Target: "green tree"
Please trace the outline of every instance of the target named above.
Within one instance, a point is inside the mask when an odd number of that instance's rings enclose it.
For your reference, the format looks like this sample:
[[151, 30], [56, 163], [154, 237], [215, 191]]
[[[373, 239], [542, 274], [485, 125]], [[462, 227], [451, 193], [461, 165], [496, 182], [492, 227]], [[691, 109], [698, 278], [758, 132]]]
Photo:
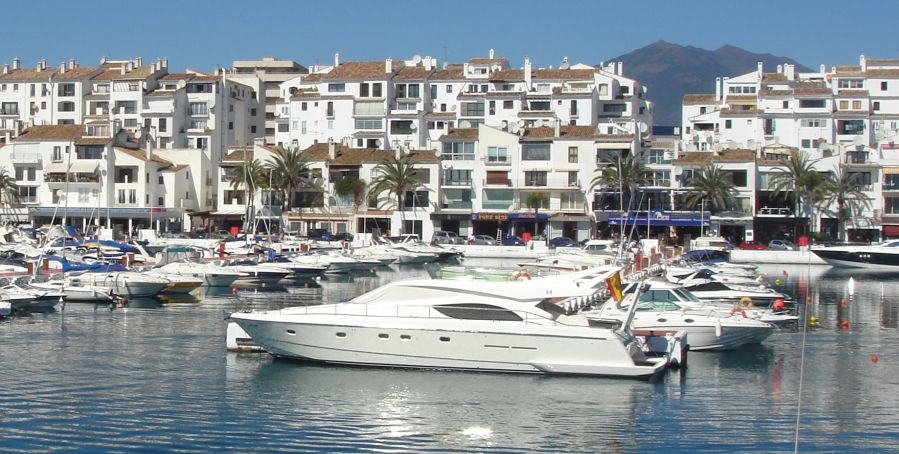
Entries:
[[277, 189], [282, 198], [285, 210], [289, 211], [291, 207], [293, 195], [297, 189], [307, 187], [314, 187], [313, 181], [310, 177], [310, 170], [308, 162], [303, 157], [301, 151], [296, 147], [288, 149], [280, 149], [275, 153], [266, 161], [264, 166], [267, 171], [271, 172], [272, 187]]
[[18, 186], [14, 177], [10, 175], [5, 168], [0, 170], [0, 206], [12, 205], [13, 202], [18, 202], [19, 198]]
[[366, 185], [364, 180], [355, 178], [345, 177], [338, 180], [334, 183], [334, 192], [341, 198], [346, 198], [352, 196], [352, 204], [355, 210], [362, 204], [365, 196], [365, 189]]
[[857, 173], [847, 172], [842, 166], [838, 166], [833, 173], [829, 173], [825, 178], [823, 196], [820, 201], [828, 206], [835, 206], [837, 217], [839, 221], [839, 240], [846, 241], [846, 223], [851, 217], [860, 215], [863, 210], [870, 207], [870, 202], [862, 190], [862, 184]]
[[527, 207], [534, 209], [535, 214], [534, 225], [534, 235], [538, 235], [538, 216], [540, 208], [548, 208], [550, 201], [546, 194], [538, 191], [529, 194], [525, 202]]
[[823, 176], [813, 168], [815, 160], [810, 160], [805, 152], [797, 151], [791, 155], [790, 159], [784, 165], [770, 180], [769, 184], [775, 197], [783, 194], [792, 193], [794, 205], [794, 212], [797, 217], [802, 215], [802, 210], [810, 209], [812, 205], [812, 198], [825, 182]]
[[648, 179], [648, 171], [641, 161], [632, 155], [628, 155], [622, 158], [621, 156], [605, 158], [595, 170], [601, 173], [591, 181], [591, 188], [599, 186], [600, 187], [619, 190], [620, 194], [620, 210], [624, 211], [628, 209], [631, 197], [634, 191], [637, 187], [645, 184]]
[[686, 197], [686, 203], [691, 209], [701, 204], [712, 214], [736, 204], [736, 190], [727, 173], [718, 166], [712, 163], [707, 163], [690, 181], [689, 191]]
[[[405, 224], [404, 207], [404, 196], [407, 191], [414, 190], [421, 184], [411, 159], [407, 156], [399, 159], [394, 158], [381, 161], [375, 168], [376, 175], [372, 180], [367, 193], [369, 198], [376, 198], [381, 194], [386, 192], [395, 197], [396, 206], [400, 212], [402, 223]], [[399, 234], [403, 234], [403, 225], [400, 226], [398, 230]]]

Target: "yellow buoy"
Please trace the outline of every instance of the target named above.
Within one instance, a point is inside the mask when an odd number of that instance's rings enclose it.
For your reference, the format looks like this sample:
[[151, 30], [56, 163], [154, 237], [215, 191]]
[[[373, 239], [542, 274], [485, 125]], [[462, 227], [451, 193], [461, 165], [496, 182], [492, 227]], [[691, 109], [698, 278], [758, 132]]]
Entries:
[[812, 324], [816, 324], [817, 322], [817, 318], [815, 316], [811, 316], [809, 319], [809, 323]]
[[774, 283], [776, 284], [774, 285], [779, 285], [781, 284], [781, 280], [779, 279], [775, 279]]

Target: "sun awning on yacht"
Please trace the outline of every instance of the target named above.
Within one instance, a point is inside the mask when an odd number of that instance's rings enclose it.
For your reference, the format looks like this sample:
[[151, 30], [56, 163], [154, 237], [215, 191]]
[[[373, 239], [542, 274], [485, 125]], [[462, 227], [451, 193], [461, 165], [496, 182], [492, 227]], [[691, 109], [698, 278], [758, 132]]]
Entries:
[[85, 161], [75, 161], [70, 164], [62, 163], [50, 163], [43, 166], [43, 171], [46, 173], [65, 173], [68, 171], [74, 173], [91, 173], [95, 172], [98, 166], [98, 163]]

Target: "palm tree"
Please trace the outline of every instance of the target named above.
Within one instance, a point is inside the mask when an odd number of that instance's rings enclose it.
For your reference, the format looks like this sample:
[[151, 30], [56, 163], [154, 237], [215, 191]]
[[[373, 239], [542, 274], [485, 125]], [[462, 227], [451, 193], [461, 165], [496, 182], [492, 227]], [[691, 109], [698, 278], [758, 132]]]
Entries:
[[[399, 159], [386, 159], [380, 162], [375, 168], [377, 176], [373, 178], [368, 190], [368, 198], [377, 198], [382, 192], [387, 192], [396, 198], [396, 205], [401, 214], [402, 224], [406, 223], [403, 210], [404, 206], [404, 197], [406, 192], [415, 189], [420, 185], [420, 181], [413, 166], [413, 162], [407, 156]], [[403, 234], [403, 224], [398, 230], [399, 234]]]
[[696, 174], [690, 181], [690, 189], [687, 194], [686, 201], [688, 207], [692, 208], [705, 201], [709, 201], [708, 210], [713, 214], [717, 211], [733, 205], [736, 201], [736, 190], [733, 184], [728, 177], [727, 173], [718, 166], [712, 163], [708, 163], [702, 168], [701, 172]]
[[834, 173], [828, 173], [825, 180], [822, 201], [829, 206], [836, 205], [836, 212], [839, 223], [839, 240], [846, 241], [846, 230], [845, 225], [847, 220], [854, 215], [859, 215], [863, 209], [870, 207], [870, 202], [862, 191], [862, 185], [859, 179], [859, 175], [845, 171], [842, 167], [837, 166]]
[[19, 201], [19, 193], [15, 178], [10, 175], [6, 169], [0, 169], [0, 206]]
[[596, 170], [601, 173], [591, 181], [591, 188], [598, 186], [606, 188], [618, 188], [620, 192], [620, 208], [623, 212], [629, 206], [631, 194], [636, 187], [647, 183], [647, 169], [640, 160], [631, 155], [623, 157], [609, 157], [603, 160]]
[[804, 151], [797, 151], [791, 155], [784, 168], [779, 169], [778, 173], [770, 179], [770, 186], [775, 197], [788, 192], [793, 192], [794, 206], [794, 212], [798, 217], [803, 209], [811, 208], [811, 199], [815, 192], [824, 182], [823, 176], [812, 167], [817, 160], [810, 160]]
[[[247, 199], [246, 205], [248, 209], [254, 205], [254, 198], [257, 190], [268, 186], [268, 173], [259, 160], [253, 159], [235, 166], [230, 185], [233, 191], [242, 189], [246, 191]], [[254, 221], [254, 216], [248, 213], [245, 223], [244, 230], [249, 230], [250, 226]]]
[[264, 165], [265, 169], [271, 172], [271, 178], [273, 187], [277, 188], [284, 202], [284, 207], [287, 212], [291, 207], [292, 197], [298, 188], [314, 186], [311, 179], [309, 178], [310, 170], [308, 163], [303, 157], [301, 152], [297, 146], [289, 149], [280, 149], [267, 160]]
[[549, 206], [549, 199], [545, 193], [537, 191], [539, 192], [530, 193], [526, 200], [526, 206], [529, 208], [533, 208], [535, 213], [534, 228], [534, 236], [538, 235], [538, 216], [540, 208]]

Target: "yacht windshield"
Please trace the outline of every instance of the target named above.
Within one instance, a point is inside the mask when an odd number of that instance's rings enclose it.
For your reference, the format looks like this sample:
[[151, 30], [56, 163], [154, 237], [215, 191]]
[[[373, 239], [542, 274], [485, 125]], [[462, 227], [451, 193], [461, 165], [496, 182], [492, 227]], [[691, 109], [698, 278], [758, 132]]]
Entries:
[[672, 290], [674, 293], [681, 297], [681, 299], [685, 301], [696, 302], [701, 302], [696, 296], [689, 292], [684, 289], [678, 288]]

